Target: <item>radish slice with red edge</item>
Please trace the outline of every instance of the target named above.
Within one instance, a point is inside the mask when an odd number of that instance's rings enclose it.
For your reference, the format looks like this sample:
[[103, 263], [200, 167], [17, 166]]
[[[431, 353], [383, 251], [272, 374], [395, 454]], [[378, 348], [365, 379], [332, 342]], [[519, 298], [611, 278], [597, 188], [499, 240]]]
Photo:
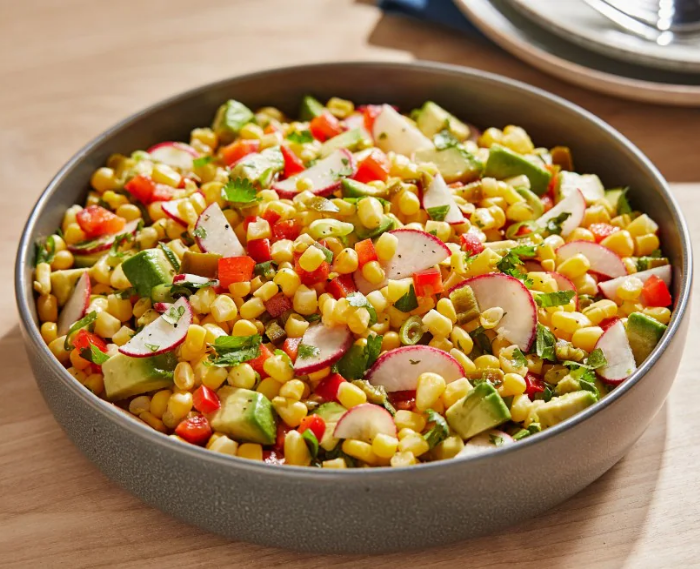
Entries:
[[65, 335], [73, 324], [85, 316], [90, 303], [90, 297], [92, 288], [89, 275], [86, 271], [77, 281], [73, 292], [64, 306], [60, 314], [57, 325], [58, 336]]
[[344, 125], [348, 131], [356, 129], [361, 129], [367, 136], [367, 138], [372, 138], [371, 133], [366, 129], [364, 117], [363, 113], [354, 113], [346, 118], [344, 121]]
[[447, 384], [464, 377], [464, 369], [458, 361], [445, 351], [425, 345], [403, 346], [392, 350], [381, 355], [367, 372], [365, 377], [373, 385], [383, 386], [387, 392], [416, 390], [419, 376], [426, 372], [431, 372], [441, 375]]
[[471, 278], [453, 287], [450, 292], [465, 286], [471, 287], [477, 300], [481, 312], [491, 308], [498, 307], [503, 309], [504, 315], [496, 327], [497, 333], [519, 347], [522, 351], [527, 352], [535, 338], [537, 322], [537, 308], [530, 292], [520, 280], [511, 276], [499, 273], [492, 273]]
[[183, 170], [192, 170], [193, 166], [193, 159], [198, 157], [199, 153], [195, 149], [189, 145], [181, 142], [174, 142], [170, 141], [157, 144], [147, 150], [153, 160]]
[[173, 279], [173, 284], [178, 284], [189, 283], [197, 285], [207, 285], [218, 289], [219, 283], [219, 279], [212, 279], [198, 275], [186, 273], [182, 273], [174, 276]]
[[614, 385], [619, 384], [632, 374], [636, 368], [634, 356], [630, 346], [625, 327], [620, 319], [606, 329], [597, 342], [595, 348], [600, 349], [605, 357], [607, 365], [596, 370], [599, 375], [606, 383]]
[[297, 375], [306, 375], [330, 366], [341, 358], [350, 348], [353, 342], [353, 335], [346, 326], [329, 328], [319, 322], [308, 327], [301, 340], [300, 346], [315, 347], [314, 354], [304, 358], [300, 352], [294, 365], [294, 370]]
[[361, 270], [357, 270], [354, 274], [354, 278], [357, 288], [364, 294], [382, 288], [391, 278], [396, 280], [411, 277], [416, 272], [430, 268], [448, 258], [451, 254], [451, 250], [438, 238], [424, 231], [413, 229], [399, 229], [389, 232], [398, 239], [396, 251], [393, 257], [381, 266], [385, 272], [385, 278], [381, 283], [372, 284], [363, 277]]
[[155, 320], [146, 326], [128, 342], [119, 348], [119, 352], [130, 357], [149, 357], [172, 351], [184, 342], [189, 328], [193, 321], [193, 310], [185, 297], [179, 299], [164, 313]]
[[627, 281], [633, 278], [637, 278], [644, 283], [652, 276], [657, 276], [665, 283], [667, 287], [671, 287], [672, 273], [672, 268], [669, 264], [664, 266], [658, 267], [609, 280], [604, 282], [599, 283], [599, 289], [608, 299], [615, 299], [618, 288]]
[[493, 429], [470, 438], [457, 456], [469, 456], [486, 452], [514, 443], [514, 439], [506, 433], [499, 430]]
[[590, 271], [612, 278], [620, 277], [627, 275], [627, 271], [620, 257], [612, 251], [604, 246], [593, 242], [582, 240], [575, 240], [561, 246], [555, 251], [559, 262], [561, 262], [577, 254], [581, 254], [587, 258], [590, 263]]
[[435, 208], [439, 208], [448, 207], [446, 215], [442, 220], [451, 225], [456, 225], [464, 223], [465, 219], [463, 214], [457, 205], [453, 195], [442, 177], [439, 173], [433, 179], [423, 193], [423, 208], [427, 210]]
[[246, 254], [244, 249], [218, 204], [214, 202], [205, 209], [200, 215], [195, 225], [194, 236], [199, 247], [204, 252], [219, 254], [224, 258], [242, 256]]
[[338, 149], [311, 167], [289, 178], [275, 183], [272, 187], [282, 199], [291, 199], [301, 192], [297, 189], [297, 181], [302, 178], [306, 178], [311, 182], [312, 186], [310, 191], [317, 196], [326, 196], [331, 194], [340, 186], [343, 177], [351, 178], [358, 171], [353, 154], [346, 149]]
[[179, 204], [189, 200], [183, 199], [177, 199], [179, 200], [174, 200], [162, 202], [161, 208], [164, 214], [169, 218], [181, 225], [187, 227], [188, 223], [185, 219], [181, 217], [179, 210]]
[[108, 250], [113, 246], [117, 236], [126, 234], [133, 235], [136, 233], [138, 226], [140, 220], [135, 220], [126, 223], [122, 231], [118, 234], [105, 235], [87, 242], [69, 245], [67, 247], [70, 252], [80, 255], [87, 255]]
[[580, 225], [583, 220], [586, 208], [586, 202], [582, 194], [579, 190], [575, 190], [565, 198], [536, 220], [534, 222], [535, 226], [540, 229], [545, 229], [548, 222], [565, 213], [570, 213], [569, 217], [561, 223], [561, 234], [564, 238]]
[[369, 443], [379, 434], [382, 434], [393, 437], [397, 437], [397, 430], [392, 415], [385, 409], [374, 404], [368, 403], [355, 406], [340, 417], [333, 432], [333, 437], [339, 439], [351, 439], [360, 440]]
[[422, 149], [433, 148], [433, 143], [417, 127], [412, 124], [401, 114], [388, 104], [382, 104], [380, 113], [376, 116], [373, 126], [372, 134], [376, 144], [382, 151], [387, 152], [392, 151], [410, 157], [418, 150]]

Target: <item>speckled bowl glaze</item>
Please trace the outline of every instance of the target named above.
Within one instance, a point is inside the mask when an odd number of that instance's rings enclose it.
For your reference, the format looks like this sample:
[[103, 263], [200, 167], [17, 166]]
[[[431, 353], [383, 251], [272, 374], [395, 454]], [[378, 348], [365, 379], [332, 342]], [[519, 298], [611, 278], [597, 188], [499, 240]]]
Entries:
[[[342, 63], [293, 67], [252, 74], [209, 85], [162, 102], [123, 121], [82, 149], [53, 179], [34, 208], [20, 242], [16, 264], [16, 294], [27, 351], [40, 390], [56, 418], [75, 445], [109, 477], [147, 503], [188, 522], [234, 539], [305, 551], [373, 553], [428, 547], [487, 533], [539, 514], [573, 495], [611, 468], [632, 446], [661, 407], [676, 374], [687, 331], [692, 268], [690, 239], [687, 227], [664, 179], [639, 150], [611, 127], [580, 108], [527, 85], [476, 70], [426, 63]], [[233, 97], [252, 107], [274, 105], [294, 116], [302, 94], [311, 93], [324, 100], [335, 94], [359, 103], [390, 102], [408, 110], [430, 99], [477, 126], [522, 124], [540, 146], [570, 145], [579, 171], [599, 173], [606, 186], [630, 185], [635, 206], [651, 213], [660, 225], [663, 247], [673, 263], [675, 312], [666, 335], [643, 366], [609, 396], [568, 421], [519, 443], [479, 456], [409, 467], [337, 471], [268, 465], [221, 455], [166, 438], [81, 387], [53, 357], [39, 335], [32, 289], [33, 242], [55, 231], [67, 206], [83, 201], [91, 172], [115, 152], [128, 153], [163, 140], [187, 140], [190, 129], [209, 123], [219, 103]]]

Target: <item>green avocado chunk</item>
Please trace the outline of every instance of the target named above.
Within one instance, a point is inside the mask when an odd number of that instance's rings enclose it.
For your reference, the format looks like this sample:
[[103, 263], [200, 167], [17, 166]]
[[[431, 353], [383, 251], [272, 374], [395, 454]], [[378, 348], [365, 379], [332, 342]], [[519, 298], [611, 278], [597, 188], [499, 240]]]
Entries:
[[446, 412], [446, 419], [451, 428], [465, 440], [489, 429], [494, 428], [511, 419], [510, 411], [501, 397], [493, 386], [486, 382], [479, 384], [466, 396], [452, 405]]
[[427, 148], [416, 151], [414, 158], [417, 162], [432, 162], [438, 169], [447, 183], [460, 182], [466, 183], [473, 181], [479, 177], [484, 167], [484, 165], [474, 156], [462, 148], [455, 146], [439, 150], [432, 148]]
[[556, 397], [545, 403], [540, 404], [535, 411], [537, 419], [535, 422], [539, 422], [543, 429], [550, 427], [563, 421], [576, 414], [597, 401], [595, 394], [589, 391], [575, 391]]
[[104, 256], [104, 252], [93, 254], [74, 254], [74, 267], [79, 268], [88, 268], [94, 265]]
[[241, 103], [235, 100], [230, 100], [219, 107], [214, 120], [212, 128], [224, 144], [225, 143], [232, 141], [244, 125], [250, 122], [254, 119], [254, 114], [250, 109]]
[[347, 409], [341, 405], [335, 402], [328, 402], [322, 404], [316, 409], [312, 413], [322, 418], [327, 423], [336, 423], [347, 411]]
[[102, 369], [104, 376], [105, 395], [108, 400], [114, 401], [168, 387], [173, 385], [173, 372], [177, 364], [177, 359], [173, 351], [168, 353], [156, 356], [144, 358], [132, 358], [120, 353], [113, 356], [102, 365]]
[[276, 424], [271, 403], [262, 393], [240, 388], [224, 387], [217, 392], [222, 406], [210, 418], [210, 422], [214, 430], [230, 435], [236, 439], [262, 444], [274, 444], [276, 437]]
[[368, 229], [356, 223], [355, 232], [359, 240], [377, 237], [386, 231], [393, 230], [395, 227], [394, 219], [384, 214], [379, 226], [373, 229]]
[[308, 95], [303, 97], [300, 108], [299, 114], [302, 121], [309, 121], [322, 114], [325, 108], [318, 100], [311, 96]]
[[154, 287], [163, 284], [171, 284], [175, 271], [163, 252], [159, 249], [150, 249], [142, 251], [131, 257], [122, 263], [122, 269], [125, 275], [140, 297], [150, 297]]
[[357, 197], [357, 198], [370, 196], [373, 197], [380, 197], [385, 198], [388, 194], [388, 189], [381, 190], [367, 184], [343, 177], [341, 184], [343, 197]]
[[357, 128], [342, 133], [328, 140], [322, 144], [319, 150], [320, 159], [328, 156], [338, 149], [345, 148], [352, 151], [356, 150], [362, 141], [366, 136], [362, 129]]
[[284, 169], [284, 158], [279, 146], [268, 148], [259, 153], [250, 154], [240, 160], [233, 168], [230, 175], [230, 179], [242, 178], [247, 179], [252, 183], [262, 188], [269, 186], [272, 182], [275, 175]]
[[551, 178], [551, 174], [547, 169], [532, 162], [523, 156], [509, 149], [495, 143], [490, 149], [489, 155], [483, 174], [484, 177], [491, 177], [499, 179], [505, 179], [521, 175], [527, 176], [530, 181], [532, 191], [539, 196], [545, 195]]
[[667, 326], [648, 316], [642, 313], [634, 312], [628, 316], [626, 332], [637, 366], [641, 365], [649, 355], [663, 335], [667, 328]]
[[461, 141], [465, 140], [469, 137], [470, 131], [469, 127], [447, 111], [432, 101], [427, 101], [417, 113], [416, 122], [417, 126], [422, 133], [431, 138], [442, 130], [446, 129], [456, 138]]
[[583, 195], [587, 203], [593, 203], [606, 197], [606, 193], [603, 185], [599, 177], [594, 174], [580, 174], [568, 171], [563, 171], [558, 174], [556, 189], [557, 201], [560, 201], [578, 189]]

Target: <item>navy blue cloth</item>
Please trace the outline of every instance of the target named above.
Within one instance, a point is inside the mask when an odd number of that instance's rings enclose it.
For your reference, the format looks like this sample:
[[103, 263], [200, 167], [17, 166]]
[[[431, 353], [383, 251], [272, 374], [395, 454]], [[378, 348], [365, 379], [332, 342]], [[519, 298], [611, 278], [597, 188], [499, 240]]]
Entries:
[[479, 33], [471, 23], [457, 7], [452, 0], [378, 0], [378, 6], [387, 13], [391, 13], [409, 16], [422, 21], [430, 21], [450, 27], [461, 32], [477, 35]]

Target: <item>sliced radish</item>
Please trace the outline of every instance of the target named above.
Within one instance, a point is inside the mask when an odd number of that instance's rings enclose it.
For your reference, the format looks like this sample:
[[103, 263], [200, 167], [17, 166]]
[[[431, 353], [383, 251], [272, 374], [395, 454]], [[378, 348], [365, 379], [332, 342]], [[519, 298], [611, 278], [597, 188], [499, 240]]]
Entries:
[[403, 391], [416, 389], [419, 376], [426, 372], [433, 372], [442, 376], [447, 384], [464, 377], [464, 369], [456, 359], [446, 352], [439, 349], [424, 345], [402, 347], [386, 352], [380, 356], [366, 374], [366, 378], [371, 384], [383, 386], [387, 392]]
[[162, 302], [157, 302], [153, 304], [153, 309], [160, 314], [162, 314], [168, 311], [173, 305], [172, 303]]
[[504, 315], [497, 326], [497, 332], [524, 351], [528, 351], [535, 337], [537, 321], [537, 310], [536, 305], [530, 292], [520, 280], [511, 276], [499, 273], [492, 273], [471, 278], [455, 286], [452, 291], [467, 285], [471, 287], [482, 312], [490, 308], [499, 307], [503, 309]]
[[469, 456], [486, 452], [514, 443], [514, 439], [506, 433], [499, 430], [493, 429], [474, 436], [468, 441], [457, 456]]
[[565, 260], [577, 254], [581, 254], [587, 258], [590, 263], [590, 270], [610, 278], [614, 278], [627, 275], [627, 271], [620, 257], [612, 251], [604, 246], [593, 242], [582, 240], [575, 240], [563, 245], [556, 250], [557, 257], [561, 261]]
[[584, 217], [586, 206], [586, 202], [582, 193], [578, 189], [574, 191], [536, 220], [534, 223], [538, 228], [542, 229], [546, 228], [548, 222], [565, 213], [570, 213], [569, 217], [561, 224], [561, 235], [565, 237], [580, 225]]
[[90, 302], [90, 297], [92, 288], [89, 275], [85, 271], [76, 283], [73, 292], [64, 306], [58, 319], [57, 328], [58, 335], [61, 336], [67, 333], [73, 324], [85, 316]]
[[342, 415], [338, 421], [333, 433], [333, 437], [340, 439], [355, 439], [370, 443], [378, 434], [382, 434], [394, 437], [398, 435], [392, 415], [384, 408], [374, 404], [366, 403], [354, 407]]
[[579, 298], [577, 290], [574, 284], [570, 279], [559, 273], [550, 271], [546, 273], [549, 274], [557, 283], [559, 291], [566, 291], [571, 290], [575, 292], [576, 294], [574, 298], [575, 300], [575, 304], [578, 310], [579, 304]]
[[328, 196], [340, 186], [343, 177], [353, 177], [357, 170], [356, 163], [352, 153], [345, 149], [338, 149], [327, 157], [319, 161], [314, 165], [296, 175], [274, 184], [273, 188], [282, 199], [291, 199], [300, 192], [297, 188], [297, 181], [302, 178], [308, 179], [312, 184], [311, 193], [320, 196]]
[[580, 174], [568, 171], [561, 171], [558, 176], [558, 189], [560, 200], [579, 190], [589, 205], [599, 200], [604, 199], [605, 195], [605, 189], [598, 176], [594, 174]]
[[105, 235], [83, 244], [75, 244], [67, 246], [68, 250], [79, 255], [87, 255], [107, 250], [111, 248], [114, 243], [117, 236], [119, 235], [128, 234], [133, 235], [137, 230], [140, 219], [126, 223], [122, 231], [118, 234]]
[[192, 309], [187, 299], [183, 297], [175, 302], [168, 311], [146, 326], [125, 344], [119, 348], [119, 352], [131, 357], [149, 357], [172, 351], [184, 342], [189, 327], [193, 321], [193, 314]]
[[610, 299], [614, 299], [618, 289], [621, 285], [632, 278], [640, 279], [644, 284], [653, 274], [663, 280], [667, 287], [670, 287], [672, 278], [672, 268], [669, 264], [664, 266], [658, 267], [609, 280], [598, 284], [599, 288], [604, 295]]
[[330, 366], [341, 358], [352, 346], [353, 338], [352, 334], [345, 326], [329, 328], [320, 322], [308, 327], [302, 338], [300, 345], [316, 347], [319, 352], [309, 357], [298, 357], [293, 368], [298, 375], [306, 375]]
[[179, 209], [179, 205], [184, 202], [190, 200], [182, 199], [177, 199], [179, 200], [174, 200], [162, 202], [161, 208], [164, 214], [169, 218], [183, 226], [187, 227], [188, 224], [186, 220], [182, 218]]
[[181, 273], [183, 274], [178, 274], [173, 277], [173, 284], [178, 284], [189, 283], [197, 285], [204, 285], [206, 284], [211, 287], [218, 288], [219, 284], [218, 279], [212, 279], [198, 275], [186, 273]]
[[198, 157], [199, 153], [195, 149], [189, 145], [181, 142], [162, 142], [148, 149], [148, 152], [154, 160], [184, 170], [192, 170], [193, 166], [193, 159]]
[[410, 157], [417, 150], [428, 148], [433, 148], [433, 142], [390, 105], [384, 104], [380, 113], [376, 116], [373, 127], [373, 137], [377, 146], [386, 153], [390, 151]]
[[602, 350], [607, 362], [606, 366], [597, 370], [601, 378], [607, 383], [615, 385], [620, 383], [632, 374], [636, 368], [634, 356], [630, 346], [625, 327], [620, 319], [612, 325], [608, 327], [598, 340], [595, 347]]
[[448, 206], [449, 208], [443, 220], [452, 225], [464, 223], [465, 219], [463, 214], [454, 199], [454, 197], [442, 176], [438, 174], [433, 179], [430, 185], [423, 191], [423, 208], [426, 209]]
[[390, 232], [398, 239], [396, 251], [391, 260], [382, 265], [385, 272], [385, 278], [381, 283], [373, 284], [365, 279], [359, 269], [354, 274], [354, 279], [357, 287], [364, 294], [382, 288], [390, 278], [396, 280], [411, 277], [415, 272], [427, 269], [443, 261], [451, 255], [451, 250], [438, 238], [424, 231], [412, 229], [398, 229]]
[[196, 222], [194, 234], [196, 240], [202, 252], [206, 252], [218, 254], [225, 258], [230, 257], [242, 256], [246, 254], [244, 249], [218, 204], [214, 202], [203, 211]]
[[345, 119], [344, 122], [345, 126], [348, 131], [355, 129], [360, 129], [366, 134], [368, 139], [371, 139], [371, 133], [366, 129], [364, 117], [363, 113], [354, 113]]

